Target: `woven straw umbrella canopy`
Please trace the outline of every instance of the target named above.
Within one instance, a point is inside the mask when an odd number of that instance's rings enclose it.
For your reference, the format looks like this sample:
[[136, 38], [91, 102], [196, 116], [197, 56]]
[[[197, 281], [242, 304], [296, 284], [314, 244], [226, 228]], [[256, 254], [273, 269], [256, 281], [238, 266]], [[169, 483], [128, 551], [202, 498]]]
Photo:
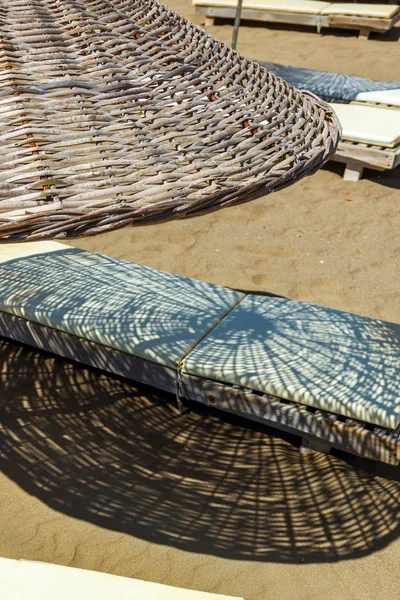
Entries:
[[311, 94], [298, 91], [257, 64], [245, 58], [171, 10], [151, 0], [0, 0], [1, 75], [0, 80], [0, 242], [94, 235], [112, 229], [196, 215], [219, 208], [244, 202], [284, 187], [317, 170], [335, 152], [340, 130], [336, 117], [327, 104]]

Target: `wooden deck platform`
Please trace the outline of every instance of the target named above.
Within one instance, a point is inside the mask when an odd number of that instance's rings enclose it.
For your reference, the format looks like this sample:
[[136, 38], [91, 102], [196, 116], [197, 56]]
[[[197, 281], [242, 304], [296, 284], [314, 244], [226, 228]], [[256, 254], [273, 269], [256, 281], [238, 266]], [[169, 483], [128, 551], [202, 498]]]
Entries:
[[339, 144], [333, 160], [345, 164], [344, 179], [350, 181], [357, 181], [361, 178], [365, 168], [381, 171], [395, 169], [400, 163], [400, 146], [396, 148], [388, 148], [353, 142], [345, 140], [341, 140]]

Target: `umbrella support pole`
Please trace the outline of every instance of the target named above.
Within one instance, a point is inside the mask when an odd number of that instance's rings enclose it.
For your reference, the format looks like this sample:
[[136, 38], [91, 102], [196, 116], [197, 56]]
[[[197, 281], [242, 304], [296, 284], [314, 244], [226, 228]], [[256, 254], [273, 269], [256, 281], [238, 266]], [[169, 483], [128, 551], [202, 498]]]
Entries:
[[235, 17], [233, 33], [232, 44], [232, 48], [235, 49], [237, 48], [237, 44], [239, 29], [241, 19], [242, 7], [243, 0], [238, 0], [238, 4], [237, 4]]

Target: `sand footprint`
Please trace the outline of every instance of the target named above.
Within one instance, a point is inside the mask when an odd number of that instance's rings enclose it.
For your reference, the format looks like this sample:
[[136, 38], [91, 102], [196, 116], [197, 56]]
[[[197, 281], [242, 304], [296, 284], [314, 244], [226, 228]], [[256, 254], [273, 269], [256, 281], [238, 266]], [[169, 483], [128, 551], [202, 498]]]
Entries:
[[254, 284], [258, 286], [265, 287], [269, 285], [271, 285], [273, 278], [271, 278], [271, 276], [264, 274], [255, 274], [251, 279], [251, 280]]

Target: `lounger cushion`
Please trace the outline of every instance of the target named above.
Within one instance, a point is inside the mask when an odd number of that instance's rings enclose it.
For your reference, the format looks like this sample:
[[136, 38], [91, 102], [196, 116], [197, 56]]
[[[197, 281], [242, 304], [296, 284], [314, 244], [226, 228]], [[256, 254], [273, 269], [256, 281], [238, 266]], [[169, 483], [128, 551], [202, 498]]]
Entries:
[[103, 600], [235, 600], [235, 598], [216, 594], [178, 588], [162, 584], [83, 569], [33, 561], [0, 558], [0, 597], [4, 600], [88, 600], [92, 599]]
[[[315, 0], [243, 0], [243, 9], [294, 13], [311, 14], [320, 14], [324, 8], [329, 6], [329, 2], [322, 2]], [[227, 8], [236, 8], [237, 4], [237, 0], [194, 0], [193, 4], [197, 6], [203, 6]]]
[[242, 301], [185, 359], [183, 369], [186, 373], [270, 394], [313, 407], [386, 427], [395, 428], [400, 422], [400, 326], [310, 304], [283, 299], [250, 295]]
[[350, 101], [358, 99], [358, 96], [366, 92], [373, 92], [392, 91], [396, 93], [400, 88], [400, 81], [377, 81], [370, 79], [359, 77], [327, 72], [272, 63], [257, 62], [295, 87], [308, 90], [323, 98], [334, 101], [334, 99], [341, 100]]
[[9, 244], [2, 244], [0, 247], [0, 264], [3, 263], [20, 258], [25, 258], [31, 255], [35, 255], [62, 250], [66, 250], [69, 246], [55, 242], [44, 241], [44, 242]]
[[400, 89], [395, 89], [391, 90], [384, 90], [364, 92], [357, 94], [355, 100], [359, 101], [370, 102], [385, 104], [400, 107]]
[[389, 19], [396, 15], [400, 10], [399, 6], [396, 5], [351, 3], [336, 3], [331, 3], [321, 11], [323, 15], [344, 15], [365, 17], [384, 18]]
[[33, 253], [35, 244], [21, 244], [8, 251], [15, 259], [0, 263], [0, 310], [109, 347], [173, 368], [190, 350], [232, 307], [244, 295], [232, 290], [185, 277], [178, 276], [128, 262], [56, 244], [52, 252], [50, 242], [45, 245], [39, 245], [37, 253]]
[[397, 146], [400, 142], [400, 111], [386, 108], [364, 105], [334, 103], [336, 104], [331, 104], [337, 115], [342, 126], [342, 139], [356, 142], [360, 142], [372, 145], [392, 148]]

